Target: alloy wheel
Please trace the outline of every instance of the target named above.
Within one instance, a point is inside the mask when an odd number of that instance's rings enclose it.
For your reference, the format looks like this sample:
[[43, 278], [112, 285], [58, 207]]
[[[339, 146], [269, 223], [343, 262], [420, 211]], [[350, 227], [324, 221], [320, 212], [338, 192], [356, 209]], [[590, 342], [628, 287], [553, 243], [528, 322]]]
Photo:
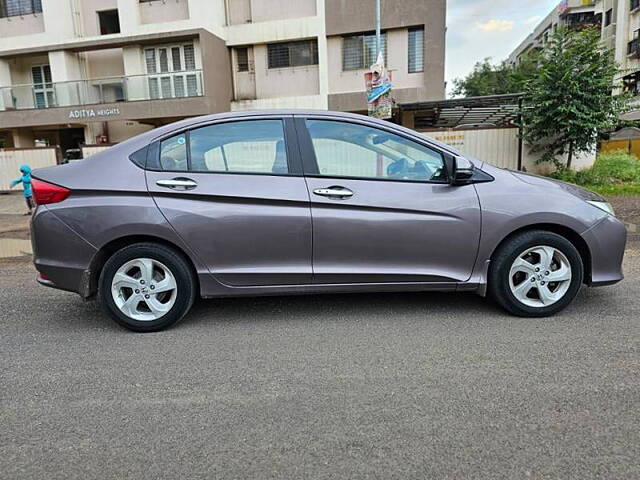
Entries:
[[153, 321], [159, 319], [171, 310], [177, 298], [177, 283], [174, 275], [164, 264], [156, 260], [148, 258], [138, 258], [127, 262], [118, 269], [113, 278], [111, 285], [111, 293], [115, 304], [122, 313], [132, 319], [139, 321]]
[[509, 274], [509, 285], [512, 293], [519, 302], [530, 307], [542, 308], [550, 306], [561, 300], [570, 288], [572, 277], [571, 264], [565, 255], [559, 249], [549, 246], [536, 246], [526, 250], [516, 258], [511, 267]]

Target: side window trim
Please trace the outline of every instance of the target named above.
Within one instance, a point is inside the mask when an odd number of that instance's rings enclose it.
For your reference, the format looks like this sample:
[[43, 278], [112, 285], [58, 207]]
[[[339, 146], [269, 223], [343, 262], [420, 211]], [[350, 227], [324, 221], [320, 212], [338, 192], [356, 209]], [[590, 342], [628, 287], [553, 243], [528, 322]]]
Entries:
[[[214, 174], [251, 175], [278, 176], [303, 176], [303, 168], [301, 158], [301, 154], [293, 116], [250, 116], [246, 117], [221, 119], [215, 121], [199, 123], [190, 127], [171, 132], [155, 139], [150, 145], [156, 144], [159, 148], [160, 142], [182, 134], [186, 135], [188, 172], [161, 169], [160, 160], [160, 148], [149, 149], [149, 153], [155, 156], [155, 161], [150, 162], [148, 156], [147, 161], [147, 170], [164, 172], [183, 173]], [[255, 172], [216, 172], [196, 171], [192, 170], [191, 161], [191, 154], [189, 132], [193, 130], [210, 126], [234, 122], [251, 121], [258, 121], [261, 120], [280, 120], [283, 125], [284, 139], [287, 156], [288, 174], [279, 174]], [[149, 168], [149, 164], [155, 164], [154, 167]]]
[[[295, 124], [299, 139], [304, 175], [309, 177], [330, 178], [338, 178], [359, 180], [412, 183], [435, 184], [447, 184], [450, 176], [449, 169], [449, 163], [446, 159], [452, 155], [432, 145], [428, 142], [424, 142], [388, 128], [351, 119], [347, 119], [341, 118], [309, 115], [307, 116], [295, 116]], [[329, 121], [347, 123], [381, 130], [401, 137], [406, 140], [410, 141], [429, 149], [441, 155], [447, 181], [413, 180], [401, 180], [385, 178], [350, 176], [334, 176], [322, 175], [319, 170], [318, 164], [312, 139], [306, 124], [307, 120]]]

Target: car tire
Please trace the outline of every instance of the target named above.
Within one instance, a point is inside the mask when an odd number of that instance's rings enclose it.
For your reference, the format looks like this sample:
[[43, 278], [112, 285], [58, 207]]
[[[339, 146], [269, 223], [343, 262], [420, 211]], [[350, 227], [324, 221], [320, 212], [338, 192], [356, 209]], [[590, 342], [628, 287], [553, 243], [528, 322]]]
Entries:
[[548, 231], [536, 230], [521, 233], [509, 238], [493, 255], [489, 272], [488, 285], [489, 293], [499, 305], [512, 314], [523, 317], [544, 317], [554, 315], [568, 306], [574, 299], [583, 284], [584, 268], [580, 254], [574, 245], [564, 237]]
[[187, 260], [180, 253], [163, 245], [151, 243], [139, 243], [122, 248], [113, 254], [106, 262], [100, 274], [98, 286], [98, 298], [103, 308], [119, 325], [136, 332], [153, 332], [168, 328], [183, 318], [191, 308], [195, 299], [197, 288], [195, 276]]

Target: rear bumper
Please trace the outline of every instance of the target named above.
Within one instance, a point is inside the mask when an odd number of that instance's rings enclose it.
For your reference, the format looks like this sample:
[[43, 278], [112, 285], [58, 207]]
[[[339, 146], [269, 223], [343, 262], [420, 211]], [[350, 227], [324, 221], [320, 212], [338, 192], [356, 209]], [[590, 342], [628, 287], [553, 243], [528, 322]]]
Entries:
[[97, 250], [72, 230], [53, 213], [44, 206], [40, 206], [32, 220], [32, 241], [35, 269], [45, 277], [39, 275], [37, 280], [40, 284], [50, 287], [73, 292], [86, 296], [88, 287], [87, 274], [91, 261]]
[[622, 267], [627, 238], [627, 231], [623, 224], [618, 220], [612, 216], [608, 216], [587, 231], [582, 235], [589, 247], [591, 256], [591, 275], [588, 282], [589, 286], [596, 287], [612, 285], [617, 283], [624, 279]]

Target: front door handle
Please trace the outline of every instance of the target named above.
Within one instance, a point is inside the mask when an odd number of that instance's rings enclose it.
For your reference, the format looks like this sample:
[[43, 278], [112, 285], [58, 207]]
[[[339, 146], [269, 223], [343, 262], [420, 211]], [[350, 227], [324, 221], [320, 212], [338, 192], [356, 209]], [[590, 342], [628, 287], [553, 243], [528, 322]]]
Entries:
[[338, 186], [332, 186], [332, 187], [316, 189], [312, 192], [316, 195], [332, 198], [336, 198], [343, 199], [352, 197], [355, 194], [350, 189]]
[[197, 182], [194, 181], [188, 178], [175, 178], [173, 179], [158, 180], [156, 183], [158, 186], [178, 190], [189, 190], [193, 189], [197, 187]]

